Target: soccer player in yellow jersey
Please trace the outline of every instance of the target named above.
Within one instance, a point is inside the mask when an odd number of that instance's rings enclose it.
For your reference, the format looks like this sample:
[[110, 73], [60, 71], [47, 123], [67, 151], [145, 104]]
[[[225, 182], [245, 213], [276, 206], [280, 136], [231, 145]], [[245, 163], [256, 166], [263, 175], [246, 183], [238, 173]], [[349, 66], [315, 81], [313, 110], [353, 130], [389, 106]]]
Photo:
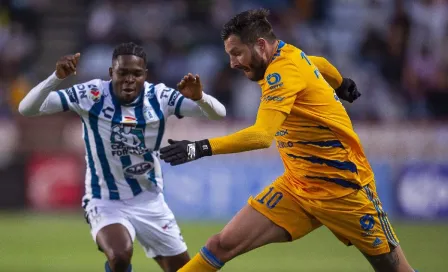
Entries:
[[258, 82], [262, 90], [261, 100], [255, 125], [230, 135], [196, 142], [169, 140], [170, 145], [161, 149], [161, 158], [173, 166], [206, 156], [241, 152], [269, 147], [275, 138], [286, 171], [255, 197], [248, 200], [248, 204], [228, 223], [220, 233], [212, 236], [198, 254], [179, 271], [186, 272], [200, 272], [217, 271], [228, 261], [241, 254], [270, 243], [293, 241], [302, 237], [323, 225], [327, 227], [346, 245], [355, 245], [366, 257], [376, 271], [387, 272], [407, 272], [414, 271], [408, 263], [376, 193], [374, 175], [349, 118], [334, 89], [353, 88], [353, 82], [343, 78], [335, 68], [323, 58], [307, 56], [303, 51], [276, 38], [267, 19], [268, 10], [260, 9], [239, 13], [223, 27], [222, 36], [232, 69], [241, 69], [249, 79]]

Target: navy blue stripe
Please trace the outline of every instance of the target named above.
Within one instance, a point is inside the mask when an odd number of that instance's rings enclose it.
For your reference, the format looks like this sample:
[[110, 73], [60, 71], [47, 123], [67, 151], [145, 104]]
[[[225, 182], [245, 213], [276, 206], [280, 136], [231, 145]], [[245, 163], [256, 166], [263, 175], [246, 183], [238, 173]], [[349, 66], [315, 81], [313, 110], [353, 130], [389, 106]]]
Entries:
[[330, 128], [324, 126], [320, 126], [321, 125], [317, 126], [301, 126], [299, 127], [308, 128], [314, 128], [324, 130], [330, 130]]
[[396, 241], [390, 225], [388, 222], [388, 219], [385, 213], [382, 209], [379, 204], [379, 200], [378, 198], [374, 198], [374, 194], [373, 193], [367, 185], [365, 189], [370, 193], [370, 197], [373, 204], [378, 213], [379, 217], [379, 219], [383, 222], [386, 233], [385, 233], [387, 238], [390, 243], [396, 246], [398, 245], [397, 241]]
[[[142, 192], [142, 189], [140, 185], [136, 179], [129, 177], [124, 172], [124, 176], [126, 181], [130, 187], [133, 194], [135, 196]], [[120, 125], [122, 118], [122, 114], [121, 107], [118, 103], [114, 102], [115, 109], [114, 114], [112, 120], [112, 126], [119, 125]], [[132, 165], [132, 161], [131, 160], [130, 155], [124, 155], [119, 157], [122, 165], [123, 170]], [[111, 138], [115, 135], [111, 134]], [[112, 138], [111, 141], [112, 143]]]
[[321, 158], [313, 156], [306, 157], [302, 156], [298, 156], [291, 154], [286, 154], [290, 157], [297, 159], [301, 159], [317, 164], [325, 165], [341, 170], [347, 170], [353, 173], [357, 173], [357, 168], [355, 164], [349, 161], [345, 161], [331, 160]]
[[[135, 108], [135, 115], [137, 119], [137, 127], [143, 129], [143, 135], [145, 135], [146, 123], [143, 112], [143, 107], [139, 107], [141, 106]], [[143, 156], [144, 160], [151, 163], [153, 167], [152, 168], [149, 172], [148, 175], [148, 179], [151, 180], [157, 187], [157, 182], [155, 178], [154, 161], [153, 156], [152, 158], [151, 152], [146, 152]], [[146, 149], [146, 144], [144, 141], [145, 147]]]
[[330, 140], [328, 141], [299, 141], [296, 143], [307, 145], [315, 145], [321, 147], [336, 147], [343, 148], [343, 147], [342, 143], [338, 140]]
[[224, 263], [222, 262], [216, 257], [204, 246], [203, 248], [202, 246], [201, 252], [205, 258], [217, 268], [222, 268], [224, 265]]
[[278, 50], [284, 47], [286, 44], [284, 41], [280, 40], [277, 48]]
[[[155, 145], [153, 150], [155, 151], [159, 150], [161, 142], [161, 141], [163, 137], [165, 126], [165, 122], [164, 115], [162, 111], [158, 100], [156, 95], [151, 96], [153, 97], [150, 96], [149, 101], [152, 107], [156, 113], [158, 117], [159, 121], [158, 133]], [[150, 92], [154, 92], [154, 86], [151, 86]]]
[[152, 163], [153, 168], [149, 171], [148, 175], [148, 179], [156, 186], [157, 186], [157, 182], [155, 176], [155, 167], [154, 160], [151, 154], [151, 152], [148, 152], [143, 155], [145, 161]]
[[110, 199], [115, 200], [120, 199], [118, 189], [116, 185], [115, 180], [111, 172], [104, 146], [101, 136], [99, 132], [98, 123], [98, 117], [103, 107], [105, 97], [101, 96], [100, 102], [94, 104], [89, 113], [89, 122], [93, 133], [96, 146], [96, 152], [102, 168], [104, 178], [105, 178], [107, 186], [109, 190]]
[[81, 119], [83, 124], [84, 134], [84, 138], [86, 149], [88, 164], [91, 174], [91, 179], [92, 197], [94, 198], [101, 199], [101, 189], [99, 185], [99, 179], [97, 173], [96, 175], [96, 170], [91, 150], [90, 141], [89, 139], [87, 126], [82, 117]]
[[176, 117], [180, 119], [180, 118], [184, 118], [183, 117], [180, 113], [180, 109], [182, 102], [183, 101], [185, 97], [183, 96], [181, 96], [178, 100], [175, 108], [175, 112], [174, 113]]
[[63, 111], [68, 111], [69, 109], [67, 100], [65, 96], [61, 91], [57, 91], [58, 94], [61, 100], [62, 105], [63, 109]]
[[381, 216], [381, 212], [379, 208], [375, 203], [373, 193], [368, 186], [367, 184], [364, 188], [369, 199], [371, 201], [375, 208], [378, 214], [378, 217], [383, 231], [388, 241], [394, 245], [397, 245], [393, 238], [391, 240], [387, 227], [384, 225], [386, 224], [384, 221], [383, 217]]
[[361, 189], [361, 186], [344, 179], [334, 178], [323, 177], [313, 176], [305, 176], [306, 178], [311, 179], [317, 179], [335, 183], [341, 186], [346, 188], [350, 188], [357, 189], [357, 190]]

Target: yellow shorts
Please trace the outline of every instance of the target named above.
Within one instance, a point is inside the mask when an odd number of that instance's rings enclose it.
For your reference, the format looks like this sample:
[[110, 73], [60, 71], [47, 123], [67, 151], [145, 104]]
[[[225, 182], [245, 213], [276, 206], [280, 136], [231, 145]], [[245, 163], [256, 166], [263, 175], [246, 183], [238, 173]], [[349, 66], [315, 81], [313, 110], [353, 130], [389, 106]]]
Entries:
[[398, 247], [398, 240], [390, 224], [386, 214], [382, 209], [376, 190], [374, 181], [359, 190], [338, 199], [324, 200], [307, 199], [294, 194], [288, 188], [287, 183], [281, 176], [254, 198], [248, 200], [249, 205], [264, 215], [276, 224], [288, 231], [293, 240], [299, 239], [315, 229], [323, 225], [327, 227], [346, 245], [354, 245], [362, 252], [368, 255], [377, 255], [390, 252], [390, 244]]

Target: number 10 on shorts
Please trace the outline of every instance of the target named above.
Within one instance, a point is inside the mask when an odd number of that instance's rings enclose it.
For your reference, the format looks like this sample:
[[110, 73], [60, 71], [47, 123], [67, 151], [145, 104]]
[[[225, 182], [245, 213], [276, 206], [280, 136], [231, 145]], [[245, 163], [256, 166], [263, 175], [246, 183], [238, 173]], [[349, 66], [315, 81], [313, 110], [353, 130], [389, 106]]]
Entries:
[[273, 193], [273, 191], [274, 187], [270, 187], [268, 191], [261, 199], [257, 199], [258, 202], [262, 204], [266, 204], [266, 206], [270, 209], [274, 208], [279, 202], [283, 197], [283, 195], [281, 192], [277, 192]]

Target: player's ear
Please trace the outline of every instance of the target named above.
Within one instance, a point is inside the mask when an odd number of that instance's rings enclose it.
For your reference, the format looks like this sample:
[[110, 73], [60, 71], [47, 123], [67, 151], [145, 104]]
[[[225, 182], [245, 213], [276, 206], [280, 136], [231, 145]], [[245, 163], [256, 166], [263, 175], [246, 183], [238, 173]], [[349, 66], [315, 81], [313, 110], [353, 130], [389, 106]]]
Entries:
[[262, 38], [258, 38], [256, 44], [259, 48], [260, 50], [264, 51], [266, 48], [266, 40]]
[[113, 71], [112, 67], [109, 67], [109, 74], [111, 79], [112, 79]]

